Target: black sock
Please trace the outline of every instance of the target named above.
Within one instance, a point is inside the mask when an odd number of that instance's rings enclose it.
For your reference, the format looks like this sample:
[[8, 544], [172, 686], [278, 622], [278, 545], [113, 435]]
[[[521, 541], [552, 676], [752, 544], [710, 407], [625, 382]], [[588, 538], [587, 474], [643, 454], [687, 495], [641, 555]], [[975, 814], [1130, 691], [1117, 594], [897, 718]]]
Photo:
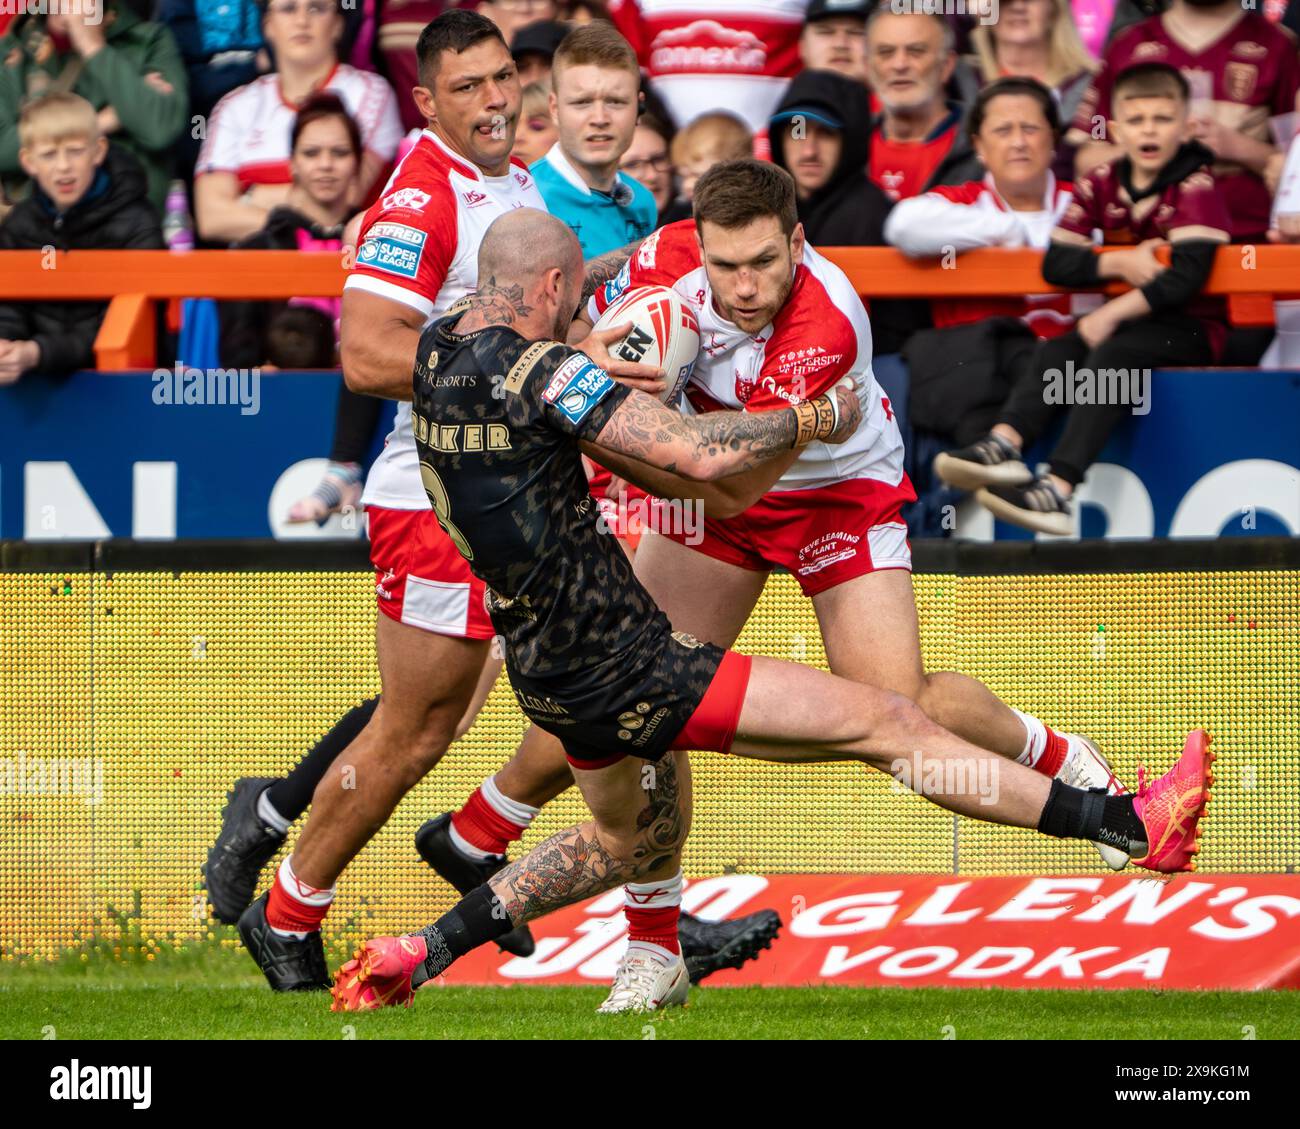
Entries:
[[315, 789], [339, 754], [356, 738], [369, 721], [379, 701], [378, 695], [355, 707], [342, 717], [335, 724], [285, 777], [271, 786], [267, 793], [269, 801], [278, 813], [290, 822], [298, 818], [309, 806]]
[[458, 904], [435, 923], [416, 933], [427, 941], [428, 958], [412, 975], [412, 988], [417, 987], [445, 971], [455, 960], [481, 945], [509, 932], [514, 926], [500, 901], [487, 884], [473, 889]]
[[1131, 795], [1110, 796], [1101, 790], [1088, 791], [1068, 786], [1054, 779], [1038, 825], [1038, 831], [1052, 836], [1100, 842], [1139, 857], [1147, 851], [1146, 829], [1136, 814]]

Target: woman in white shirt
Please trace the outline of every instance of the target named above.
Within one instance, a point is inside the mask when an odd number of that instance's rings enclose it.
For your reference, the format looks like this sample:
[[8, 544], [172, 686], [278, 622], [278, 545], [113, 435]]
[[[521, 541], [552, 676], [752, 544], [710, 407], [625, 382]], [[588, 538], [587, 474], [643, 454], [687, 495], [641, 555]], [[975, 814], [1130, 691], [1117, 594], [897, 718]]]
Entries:
[[345, 28], [338, 0], [268, 0], [263, 15], [263, 34], [276, 59], [277, 70], [225, 95], [212, 112], [196, 167], [195, 193], [197, 229], [203, 240], [234, 243], [263, 228], [270, 210], [285, 201], [291, 188], [290, 137], [298, 106], [316, 90], [329, 90], [341, 98], [360, 129], [363, 146], [357, 203], [360, 207], [390, 167], [403, 133], [393, 90], [382, 77], [338, 62], [338, 47]]

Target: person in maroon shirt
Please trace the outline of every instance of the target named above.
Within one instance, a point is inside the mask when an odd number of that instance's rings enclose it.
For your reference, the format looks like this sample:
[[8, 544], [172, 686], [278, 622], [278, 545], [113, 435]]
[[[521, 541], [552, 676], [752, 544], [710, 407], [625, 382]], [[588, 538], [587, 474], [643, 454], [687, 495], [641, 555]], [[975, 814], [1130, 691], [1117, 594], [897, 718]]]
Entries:
[[[1073, 331], [1041, 343], [1033, 365], [1019, 378], [989, 435], [948, 457], [962, 462], [968, 479], [984, 482], [974, 497], [1000, 518], [1036, 531], [1067, 536], [1074, 531], [1070, 498], [1123, 416], [1149, 412], [1149, 372], [1156, 367], [1211, 365], [1218, 358], [1227, 331], [1222, 300], [1202, 294], [1218, 248], [1229, 241], [1230, 217], [1209, 167], [1214, 155], [1199, 141], [1185, 142], [1191, 89], [1181, 71], [1167, 64], [1149, 63], [1131, 67], [1116, 77], [1113, 90], [1114, 119], [1107, 124], [1124, 155], [1075, 182], [1074, 197], [1055, 229], [1043, 263], [1043, 277], [1053, 285], [1095, 290], [1112, 278], [1134, 287], [1079, 319]], [[1021, 460], [1021, 453], [1038, 438], [1069, 404], [1065, 430], [1049, 456], [1047, 473], [1036, 477]], [[1168, 267], [1158, 262], [1153, 250], [1166, 243], [1172, 250]], [[1094, 254], [1095, 231], [1101, 231], [1103, 254]]]
[[1115, 37], [1105, 53], [1104, 66], [1080, 106], [1066, 140], [1080, 146], [1075, 166], [1080, 175], [1118, 155], [1118, 149], [1104, 131], [1104, 122], [1113, 115], [1112, 105], [1114, 77], [1135, 63], [1165, 63], [1181, 70], [1192, 88], [1190, 134], [1213, 151], [1215, 176], [1231, 216], [1231, 232], [1234, 243], [1265, 239], [1271, 199], [1261, 175], [1274, 153], [1268, 118], [1293, 111], [1300, 86], [1300, 58], [1294, 37], [1257, 13], [1243, 10], [1242, 0], [1173, 0], [1168, 10], [1130, 27]]

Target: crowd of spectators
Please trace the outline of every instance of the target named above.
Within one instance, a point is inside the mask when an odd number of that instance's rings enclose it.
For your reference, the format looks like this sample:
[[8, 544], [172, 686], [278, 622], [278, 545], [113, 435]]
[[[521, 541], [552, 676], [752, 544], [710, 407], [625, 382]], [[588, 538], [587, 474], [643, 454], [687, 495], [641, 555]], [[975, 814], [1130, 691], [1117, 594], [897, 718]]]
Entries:
[[[1002, 0], [986, 22], [977, 5], [868, 0], [482, 0], [473, 6], [500, 26], [519, 68], [522, 96], [514, 153], [531, 168], [544, 197], [593, 257], [690, 215], [694, 182], [718, 161], [753, 155], [786, 167], [796, 183], [800, 221], [814, 246], [892, 245], [913, 258], [936, 258], [991, 246], [1041, 248], [1046, 280], [1080, 291], [1001, 299], [871, 301], [876, 370], [909, 434], [910, 469], [924, 498], [969, 488], [998, 515], [1047, 532], [1066, 528], [1071, 498], [1115, 419], [1075, 409], [1043, 475], [1027, 470], [1020, 454], [1052, 421], [1025, 408], [1026, 375], [1050, 360], [1120, 360], [1152, 366], [1259, 362], [1272, 333], [1230, 332], [1224, 310], [1199, 296], [1216, 241], [1300, 240], [1299, 0]], [[422, 26], [451, 4], [438, 0], [105, 0], [83, 0], [76, 14], [0, 14], [0, 247], [157, 247], [176, 230], [192, 231], [204, 247], [336, 249], [425, 124], [415, 100], [415, 44]], [[328, 367], [336, 362], [337, 302], [226, 302], [219, 311], [222, 364]], [[103, 304], [0, 304], [0, 383], [89, 366]], [[344, 392], [327, 489], [295, 510], [302, 520], [320, 520], [354, 491], [377, 416], [375, 405]], [[1104, 303], [1095, 291], [1110, 277], [1131, 283], [1138, 297]], [[913, 530], [939, 532], [923, 503]], [[1279, 309], [1279, 327], [1300, 321], [1300, 311]], [[1079, 259], [1075, 252], [1098, 243], [1113, 249]]]

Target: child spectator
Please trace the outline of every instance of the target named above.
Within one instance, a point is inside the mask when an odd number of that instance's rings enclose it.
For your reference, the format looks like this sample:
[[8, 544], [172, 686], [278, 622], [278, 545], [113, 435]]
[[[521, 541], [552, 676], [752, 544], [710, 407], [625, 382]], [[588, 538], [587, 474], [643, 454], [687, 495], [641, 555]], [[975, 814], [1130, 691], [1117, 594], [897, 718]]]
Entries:
[[674, 172], [670, 155], [671, 132], [668, 126], [654, 114], [647, 112], [640, 116], [630, 146], [620, 162], [620, 171], [638, 182], [650, 192], [658, 210], [657, 227], [667, 222], [663, 217], [674, 199]]
[[[1065, 430], [1049, 456], [1047, 473], [1036, 477], [1021, 461], [1022, 452], [1039, 438], [1073, 395], [1049, 394], [1049, 377], [1062, 393], [1070, 375], [1114, 371], [1136, 375], [1161, 367], [1209, 365], [1218, 358], [1226, 333], [1223, 300], [1201, 294], [1219, 246], [1229, 241], [1229, 214], [1209, 168], [1214, 155], [1200, 142], [1183, 142], [1189, 117], [1190, 87], [1180, 71], [1165, 63], [1136, 64], [1114, 79], [1112, 135], [1124, 155], [1081, 178], [1042, 263], [1044, 279], [1054, 285], [1096, 290], [1108, 279], [1121, 279], [1134, 287], [1079, 319], [1073, 331], [1042, 343], [1031, 369], [1020, 377], [990, 433], [970, 446], [950, 453], [949, 474], [959, 470], [967, 484], [984, 483], [975, 498], [1000, 518], [1039, 532], [1063, 535], [1073, 532], [1071, 497], [1118, 422], [1136, 406], [1129, 397], [1100, 393], [1069, 406]], [[1166, 268], [1152, 254], [1155, 244], [1168, 242], [1173, 256]], [[1095, 231], [1101, 231], [1103, 254], [1093, 254]]]
[[640, 73], [635, 56], [624, 38], [607, 23], [595, 23], [572, 30], [555, 53], [550, 104], [559, 140], [531, 170], [548, 209], [570, 227], [579, 240], [584, 257], [589, 259], [646, 237], [656, 226], [657, 210], [653, 197], [641, 184], [619, 172], [619, 163], [630, 145], [638, 116]]
[[161, 216], [172, 171], [171, 146], [188, 124], [188, 91], [185, 70], [174, 39], [165, 26], [141, 19], [125, 0], [103, 0], [102, 22], [93, 20], [89, 11], [43, 16], [31, 14], [16, 19], [0, 43], [0, 174], [14, 191], [21, 184], [17, 125], [22, 102], [48, 92], [69, 91], [83, 96], [98, 113], [99, 133], [136, 155], [147, 177], [147, 197]]
[[337, 367], [337, 345], [334, 321], [324, 312], [316, 308], [291, 306], [282, 309], [272, 317], [266, 329], [265, 340], [266, 366], [278, 369], [298, 370], [303, 369], [325, 369]]
[[356, 206], [364, 204], [392, 162], [403, 134], [393, 90], [382, 77], [339, 62], [337, 51], [345, 28], [339, 0], [267, 0], [262, 28], [278, 69], [224, 96], [212, 114], [195, 172], [196, 222], [202, 239], [231, 244], [263, 228], [270, 210], [287, 199], [291, 186], [290, 137], [297, 108], [309, 95], [323, 88], [338, 95], [359, 127], [363, 149]]
[[694, 187], [699, 178], [715, 165], [725, 161], [753, 157], [753, 136], [743, 121], [729, 113], [714, 112], [701, 115], [675, 134], [670, 149], [671, 161], [677, 173], [679, 196], [660, 223], [666, 223], [691, 216]]
[[[55, 248], [60, 251], [88, 249], [162, 249], [159, 218], [147, 199], [145, 174], [138, 160], [123, 148], [111, 146], [102, 133], [95, 109], [86, 99], [72, 93], [51, 93], [26, 105], [17, 124], [20, 164], [34, 182], [30, 196], [15, 207], [0, 227], [0, 250]], [[107, 306], [105, 302], [50, 302], [0, 303], [0, 384], [12, 383], [28, 372], [61, 377], [94, 364], [94, 342]]]
[[544, 157], [558, 139], [558, 133], [550, 112], [549, 78], [547, 84], [533, 83], [523, 87], [519, 116], [512, 155], [530, 166]]
[[1262, 174], [1276, 150], [1269, 134], [1268, 118], [1293, 111], [1300, 86], [1300, 58], [1293, 38], [1257, 12], [1243, 10], [1242, 0], [1172, 0], [1168, 9], [1124, 30], [1113, 39], [1105, 53], [1104, 64], [1075, 116], [1066, 140], [1079, 146], [1076, 167], [1081, 174], [1118, 156], [1117, 145], [1102, 132], [1103, 122], [1114, 116], [1112, 84], [1116, 75], [1135, 63], [1158, 62], [1179, 68], [1195, 87], [1190, 120], [1191, 135], [1212, 151], [1216, 181], [1229, 213], [1233, 242], [1263, 241], [1268, 227], [1271, 201]]

